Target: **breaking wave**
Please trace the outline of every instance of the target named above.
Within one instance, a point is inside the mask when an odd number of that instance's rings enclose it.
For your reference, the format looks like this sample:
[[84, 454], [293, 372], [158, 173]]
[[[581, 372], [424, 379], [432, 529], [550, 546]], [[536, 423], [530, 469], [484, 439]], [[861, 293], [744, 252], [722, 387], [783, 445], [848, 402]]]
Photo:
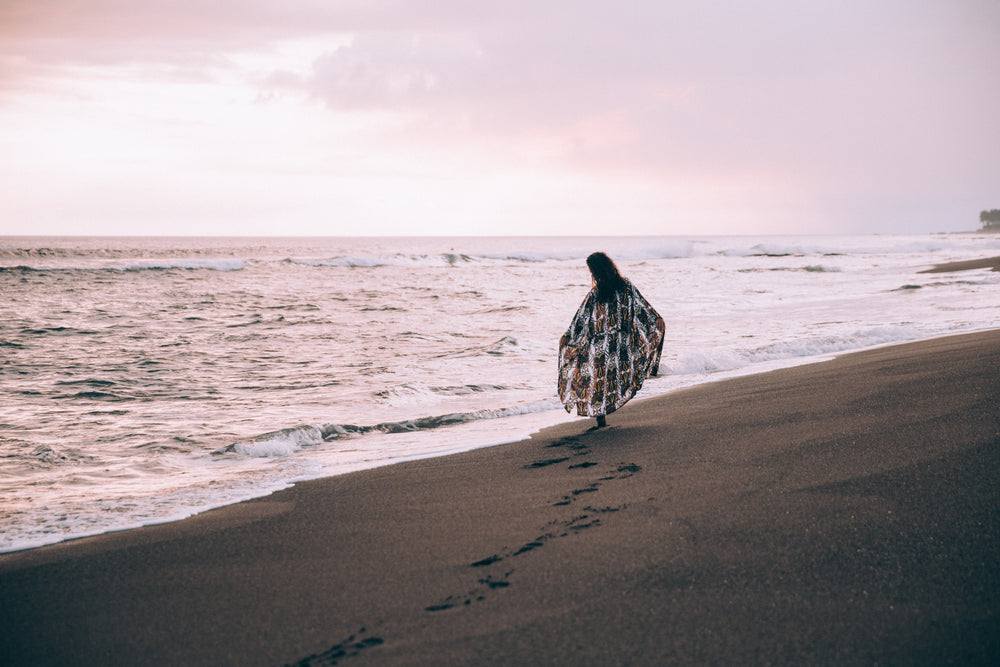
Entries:
[[166, 260], [160, 261], [154, 260], [116, 265], [85, 266], [81, 265], [65, 266], [31, 266], [23, 265], [0, 267], [0, 272], [61, 272], [94, 271], [129, 272], [144, 271], [189, 270], [237, 271], [245, 269], [245, 261], [237, 259], [207, 259], [203, 260], [189, 259], [187, 260]]
[[429, 430], [481, 420], [497, 419], [552, 410], [560, 406], [555, 398], [512, 407], [462, 412], [368, 425], [357, 425], [332, 423], [317, 425], [302, 425], [262, 434], [249, 439], [234, 443], [215, 451], [215, 455], [231, 453], [252, 457], [274, 457], [290, 455], [305, 447], [315, 446], [343, 438], [373, 433], [394, 434]]
[[815, 357], [916, 340], [925, 336], [919, 330], [901, 325], [900, 327], [878, 327], [859, 330], [848, 336], [840, 337], [814, 337], [778, 342], [746, 350], [736, 350], [728, 348], [689, 351], [681, 354], [673, 361], [663, 363], [661, 374], [672, 375], [685, 375], [708, 374], [737, 370], [761, 363]]

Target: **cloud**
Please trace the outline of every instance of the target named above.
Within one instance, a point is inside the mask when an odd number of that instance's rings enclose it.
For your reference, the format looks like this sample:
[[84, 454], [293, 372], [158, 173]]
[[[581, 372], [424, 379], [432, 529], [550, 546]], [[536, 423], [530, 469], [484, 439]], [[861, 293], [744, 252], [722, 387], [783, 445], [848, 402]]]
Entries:
[[463, 50], [443, 47], [440, 41], [415, 35], [405, 38], [382, 34], [356, 36], [351, 43], [316, 58], [310, 77], [296, 81], [303, 88], [332, 107], [349, 109], [368, 108], [419, 108], [432, 103], [440, 95], [442, 86], [448, 84], [440, 79], [441, 75], [455, 68], [447, 60], [469, 57]]
[[[831, 177], [848, 178], [866, 163], [880, 170], [892, 159], [946, 159], [943, 145], [997, 139], [985, 115], [998, 109], [996, 95], [985, 79], [1000, 52], [982, 25], [998, 18], [998, 12], [947, 11], [933, 5], [813, 3], [651, 3], [620, 6], [592, 3], [521, 5], [483, 18], [457, 12], [449, 22], [432, 17], [420, 23], [356, 34], [352, 42], [317, 58], [309, 76], [283, 77], [334, 109], [378, 109], [408, 113], [430, 142], [447, 141], [448, 135], [495, 135], [530, 141], [540, 136], [568, 162], [671, 171], [689, 168], [778, 169], [799, 173], [817, 169]], [[988, 135], [974, 138], [963, 133], [969, 125]], [[874, 148], [874, 160], [858, 161], [858, 155]]]
[[[303, 111], [313, 125], [300, 131], [338, 139], [352, 165], [374, 177], [379, 170], [397, 187], [396, 172], [464, 175], [529, 171], [561, 193], [570, 192], [566, 178], [588, 185], [634, 183], [636, 196], [666, 190], [668, 205], [687, 189], [698, 206], [775, 207], [787, 198], [791, 220], [808, 200], [832, 218], [849, 214], [866, 225], [890, 212], [912, 218], [991, 196], [999, 177], [995, 157], [1000, 144], [1000, 93], [994, 85], [1000, 54], [1000, 4], [984, 0], [950, 2], [725, 2], [717, 0], [616, 3], [582, 0], [571, 2], [368, 1], [166, 0], [8, 0], [0, 5], [0, 92], [50, 91], [109, 96], [104, 107], [116, 108], [112, 83], [137, 87], [163, 85], [161, 99], [184, 90], [203, 122], [226, 118], [234, 127], [253, 113], [248, 104], [320, 107], [327, 119]], [[205, 141], [190, 134], [192, 153]], [[347, 170], [343, 161], [329, 168]]]

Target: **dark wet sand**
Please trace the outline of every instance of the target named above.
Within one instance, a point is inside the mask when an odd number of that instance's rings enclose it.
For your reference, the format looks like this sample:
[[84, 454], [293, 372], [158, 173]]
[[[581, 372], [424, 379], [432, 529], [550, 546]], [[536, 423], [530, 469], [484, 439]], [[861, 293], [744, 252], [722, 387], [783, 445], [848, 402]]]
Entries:
[[12, 665], [275, 665], [288, 663], [361, 665], [998, 664], [1000, 653], [1000, 330], [860, 352], [833, 361], [705, 385], [628, 405], [597, 432], [583, 419], [546, 431], [529, 441], [321, 480], [184, 521], [0, 557], [0, 661]]
[[1000, 271], [1000, 257], [989, 258], [973, 260], [950, 262], [936, 265], [932, 268], [917, 272], [919, 273], [944, 273], [983, 269], [990, 269], [993, 271]]

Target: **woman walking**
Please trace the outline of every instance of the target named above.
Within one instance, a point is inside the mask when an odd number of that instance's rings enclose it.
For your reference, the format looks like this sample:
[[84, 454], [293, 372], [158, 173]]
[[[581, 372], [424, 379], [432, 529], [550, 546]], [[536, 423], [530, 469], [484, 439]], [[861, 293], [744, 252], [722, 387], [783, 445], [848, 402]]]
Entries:
[[595, 252], [586, 259], [593, 278], [593, 285], [560, 341], [558, 390], [560, 399], [570, 413], [575, 407], [578, 415], [596, 417], [598, 428], [606, 425], [606, 415], [618, 409], [634, 396], [647, 376], [656, 374], [659, 365], [664, 335], [664, 321], [633, 285], [621, 275], [613, 261], [603, 252]]

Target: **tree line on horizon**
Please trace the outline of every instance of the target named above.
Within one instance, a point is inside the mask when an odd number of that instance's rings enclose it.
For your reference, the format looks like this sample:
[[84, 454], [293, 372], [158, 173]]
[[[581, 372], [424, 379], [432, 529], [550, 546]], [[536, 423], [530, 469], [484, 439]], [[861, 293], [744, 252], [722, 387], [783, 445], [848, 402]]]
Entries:
[[994, 209], [990, 210], [983, 210], [980, 214], [980, 221], [983, 225], [983, 229], [1000, 229], [1000, 209]]

